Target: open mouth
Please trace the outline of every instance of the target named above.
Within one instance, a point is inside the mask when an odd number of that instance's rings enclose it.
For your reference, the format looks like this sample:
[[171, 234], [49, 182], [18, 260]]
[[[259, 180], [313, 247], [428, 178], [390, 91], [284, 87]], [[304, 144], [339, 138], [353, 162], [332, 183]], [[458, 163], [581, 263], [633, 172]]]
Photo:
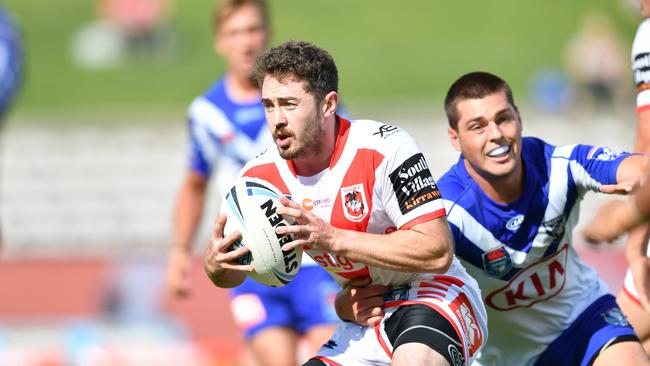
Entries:
[[486, 156], [493, 157], [500, 157], [504, 156], [509, 153], [511, 149], [511, 145], [503, 145], [489, 151]]

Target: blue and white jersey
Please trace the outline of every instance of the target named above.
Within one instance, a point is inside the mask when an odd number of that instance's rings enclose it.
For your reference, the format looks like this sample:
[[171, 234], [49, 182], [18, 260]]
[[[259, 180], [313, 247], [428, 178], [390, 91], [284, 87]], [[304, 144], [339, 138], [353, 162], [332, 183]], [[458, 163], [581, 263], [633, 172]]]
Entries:
[[17, 25], [13, 17], [4, 7], [0, 5], [0, 118], [6, 113], [20, 86], [22, 79], [23, 65], [24, 61], [22, 43], [22, 38]]
[[439, 181], [456, 247], [456, 254], [471, 275], [478, 281], [488, 312], [490, 336], [479, 360], [482, 365], [528, 365], [595, 300], [610, 291], [596, 272], [581, 261], [571, 243], [572, 231], [578, 221], [580, 201], [587, 191], [597, 191], [601, 185], [616, 183], [616, 169], [628, 153], [619, 154], [607, 148], [582, 145], [553, 146], [535, 138], [523, 138], [522, 155], [525, 178], [524, 195], [511, 204], [499, 204], [489, 198], [467, 172], [462, 157]]
[[189, 126], [190, 136], [189, 165], [191, 170], [205, 177], [210, 177], [214, 169], [219, 169], [216, 177], [219, 189], [223, 196], [235, 180], [239, 171], [243, 165], [263, 151], [272, 141], [271, 133], [266, 123], [264, 109], [260, 100], [247, 103], [238, 103], [229, 96], [226, 89], [225, 78], [221, 78], [205, 93], [194, 100], [189, 109]]

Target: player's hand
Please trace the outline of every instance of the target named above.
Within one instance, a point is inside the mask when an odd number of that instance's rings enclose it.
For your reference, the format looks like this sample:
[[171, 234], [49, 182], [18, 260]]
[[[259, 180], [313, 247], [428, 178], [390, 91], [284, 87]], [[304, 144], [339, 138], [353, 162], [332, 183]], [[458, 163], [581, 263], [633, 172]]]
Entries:
[[227, 220], [225, 214], [220, 214], [216, 219], [214, 228], [209, 245], [204, 258], [204, 268], [209, 278], [219, 287], [233, 287], [239, 285], [244, 279], [246, 272], [252, 272], [254, 267], [250, 264], [246, 265], [237, 264], [236, 260], [250, 251], [246, 246], [231, 251], [229, 248], [237, 239], [241, 239], [241, 233], [236, 231], [224, 238], [223, 235], [223, 229]]
[[595, 215], [583, 231], [583, 236], [587, 242], [594, 244], [605, 242], [611, 242], [618, 238], [623, 232], [616, 218], [619, 212], [624, 209], [626, 202], [620, 200], [608, 201], [600, 207]]
[[369, 277], [362, 277], [353, 280], [341, 291], [337, 294], [335, 302], [335, 308], [338, 316], [343, 320], [347, 320], [363, 326], [373, 326], [381, 321], [384, 315], [384, 296], [388, 290], [388, 287], [380, 285], [374, 285], [370, 286], [371, 280]]
[[295, 224], [290, 226], [280, 226], [276, 228], [276, 233], [281, 235], [287, 233], [292, 234], [294, 240], [283, 245], [282, 250], [287, 251], [301, 245], [307, 245], [312, 248], [319, 250], [332, 251], [336, 229], [321, 218], [306, 210], [300, 205], [282, 196], [280, 199], [281, 206], [276, 210], [279, 215], [291, 217], [295, 220]]
[[192, 261], [190, 249], [188, 248], [177, 245], [173, 245], [171, 249], [167, 271], [167, 288], [171, 295], [179, 297], [186, 297], [190, 295], [191, 289], [190, 277]]
[[641, 179], [626, 181], [615, 184], [606, 185], [602, 185], [599, 189], [601, 193], [612, 194], [630, 194], [638, 188], [641, 183]]
[[650, 258], [644, 256], [640, 256], [629, 260], [629, 264], [635, 286], [636, 287], [640, 302], [642, 306], [646, 311], [650, 311], [650, 299], [648, 298], [650, 295]]

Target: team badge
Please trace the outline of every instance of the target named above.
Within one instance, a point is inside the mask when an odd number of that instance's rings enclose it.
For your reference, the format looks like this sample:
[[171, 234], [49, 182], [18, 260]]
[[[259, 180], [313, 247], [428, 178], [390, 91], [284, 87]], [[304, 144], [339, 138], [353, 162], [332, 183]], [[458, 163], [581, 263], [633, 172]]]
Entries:
[[513, 266], [511, 258], [504, 246], [501, 246], [491, 251], [487, 252], [482, 255], [484, 270], [490, 276], [499, 278], [506, 274]]
[[601, 314], [606, 322], [613, 325], [624, 327], [629, 325], [628, 320], [619, 308], [615, 307], [610, 309], [604, 313]]
[[368, 210], [363, 184], [357, 184], [355, 185], [341, 188], [341, 197], [344, 208], [344, 213], [346, 218], [351, 221], [358, 222], [362, 221], [368, 213]]

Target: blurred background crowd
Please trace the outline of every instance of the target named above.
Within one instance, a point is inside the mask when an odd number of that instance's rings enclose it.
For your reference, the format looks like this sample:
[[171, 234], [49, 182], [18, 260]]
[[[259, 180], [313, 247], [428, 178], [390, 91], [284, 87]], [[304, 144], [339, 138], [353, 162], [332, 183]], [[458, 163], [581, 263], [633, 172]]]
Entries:
[[[16, 85], [17, 93], [3, 117], [0, 141], [0, 206], [2, 237], [0, 249], [0, 365], [235, 365], [240, 357], [241, 337], [229, 314], [226, 292], [210, 285], [199, 264], [220, 199], [215, 193], [209, 199], [201, 232], [197, 239], [193, 297], [185, 300], [169, 298], [164, 285], [175, 193], [185, 172], [184, 152], [187, 147], [186, 114], [188, 104], [224, 71], [224, 62], [213, 54], [211, 18], [214, 1], [132, 0], [62, 0], [50, 2], [4, 0], [1, 15], [17, 26], [10, 39], [20, 41], [21, 60], [9, 60], [0, 46], [0, 74], [10, 78], [6, 85]], [[556, 143], [583, 142], [630, 150], [633, 145], [635, 99], [629, 56], [632, 39], [640, 18], [637, 0], [593, 0], [522, 2], [511, 0], [479, 3], [414, 1], [401, 4], [366, 0], [314, 2], [288, 0], [271, 3], [272, 46], [289, 39], [308, 40], [331, 51], [339, 66], [341, 92], [352, 117], [382, 120], [406, 128], [417, 138], [431, 165], [433, 176], [440, 176], [457, 156], [447, 141], [442, 98], [451, 82], [466, 71], [481, 70], [497, 73], [510, 82], [524, 111], [524, 134], [538, 135]], [[579, 249], [617, 293], [626, 263], [619, 246], [597, 249]], [[603, 198], [584, 206], [583, 222]], [[11, 72], [13, 63], [22, 63], [22, 72]], [[0, 37], [10, 32], [0, 27]]]

